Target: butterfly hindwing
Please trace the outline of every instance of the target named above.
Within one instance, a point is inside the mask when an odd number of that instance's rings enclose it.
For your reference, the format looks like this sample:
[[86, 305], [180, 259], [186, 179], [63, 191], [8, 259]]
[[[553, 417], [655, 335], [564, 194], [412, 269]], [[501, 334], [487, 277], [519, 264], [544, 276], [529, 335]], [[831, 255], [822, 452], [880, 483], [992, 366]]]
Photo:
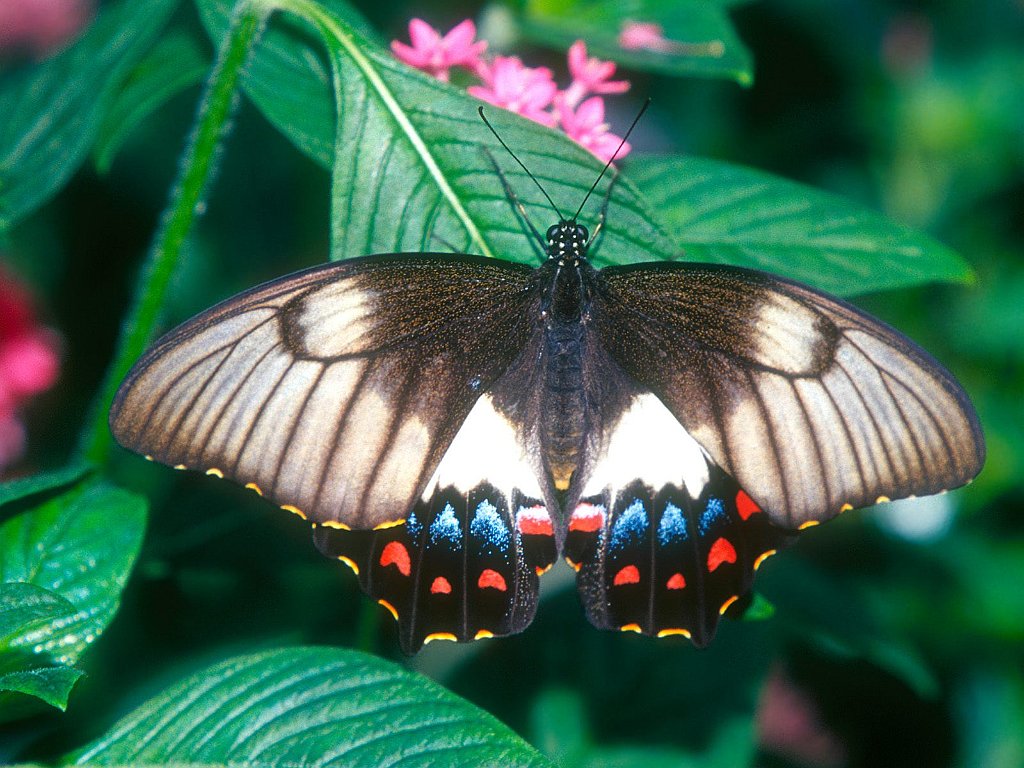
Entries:
[[737, 484], [708, 458], [701, 448], [653, 393], [639, 393], [608, 430], [602, 455], [587, 480], [569, 521], [565, 555], [578, 570], [578, 587], [590, 621], [600, 628], [633, 631], [652, 636], [684, 635], [701, 648], [712, 640], [720, 616], [750, 592], [754, 571], [768, 557], [795, 537], [775, 527]]
[[752, 270], [704, 264], [649, 265], [601, 269], [593, 306], [594, 325], [607, 351], [630, 375], [652, 388], [712, 459], [760, 504], [774, 523], [790, 528], [829, 518], [845, 508], [869, 506], [880, 500], [935, 493], [964, 484], [978, 473], [984, 458], [984, 445], [977, 417], [961, 387], [948, 372], [908, 338], [844, 302], [788, 280]]
[[358, 573], [362, 589], [387, 608], [399, 623], [403, 651], [413, 654], [426, 642], [437, 639], [465, 641], [520, 632], [531, 622], [536, 608], [539, 574], [550, 566], [556, 554], [551, 521], [544, 498], [545, 494], [529, 465], [515, 429], [497, 409], [489, 393], [479, 399], [441, 461], [422, 496], [403, 524], [374, 531], [349, 531], [318, 527], [314, 537], [323, 554], [343, 560]]
[[406, 517], [474, 403], [522, 349], [533, 329], [529, 313], [531, 269], [481, 258], [415, 254], [372, 257], [323, 266], [277, 280], [228, 300], [165, 335], [135, 366], [118, 393], [109, 421], [119, 443], [172, 466], [204, 470], [245, 484], [283, 506], [321, 524], [370, 528]]

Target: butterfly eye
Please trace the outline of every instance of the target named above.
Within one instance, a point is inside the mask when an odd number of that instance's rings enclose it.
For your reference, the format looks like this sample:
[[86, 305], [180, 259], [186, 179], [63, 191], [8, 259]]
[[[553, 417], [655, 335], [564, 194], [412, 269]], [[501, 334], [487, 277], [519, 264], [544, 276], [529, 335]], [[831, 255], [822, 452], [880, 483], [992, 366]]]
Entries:
[[548, 240], [551, 241], [555, 239], [560, 229], [559, 225], [552, 225], [547, 231], [546, 235]]
[[585, 243], [589, 237], [589, 233], [586, 227], [582, 225], [576, 225], [575, 232], [576, 238]]

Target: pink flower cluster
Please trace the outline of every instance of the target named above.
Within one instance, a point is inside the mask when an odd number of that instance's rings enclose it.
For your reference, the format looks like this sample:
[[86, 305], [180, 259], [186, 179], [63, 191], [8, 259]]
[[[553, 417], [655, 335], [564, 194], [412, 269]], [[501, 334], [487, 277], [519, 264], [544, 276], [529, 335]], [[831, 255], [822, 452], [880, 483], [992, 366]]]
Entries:
[[37, 58], [43, 58], [65, 45], [89, 20], [93, 13], [94, 0], [0, 0], [0, 55], [12, 52], [30, 52]]
[[[568, 68], [572, 81], [566, 90], [559, 90], [549, 67], [526, 67], [518, 56], [496, 56], [491, 59], [483, 58], [486, 41], [475, 41], [476, 27], [468, 18], [443, 36], [419, 18], [409, 23], [410, 46], [394, 40], [391, 45], [394, 55], [403, 62], [447, 82], [451, 68], [463, 68], [478, 78], [482, 84], [469, 86], [468, 92], [478, 98], [521, 115], [549, 127], [560, 127], [568, 136], [605, 162], [610, 161], [622, 139], [610, 132], [605, 116], [604, 95], [619, 94], [629, 90], [629, 81], [611, 79], [616, 68], [614, 63], [588, 57], [585, 43], [579, 39], [568, 51]], [[629, 152], [631, 146], [626, 142], [616, 156], [621, 158]]]
[[52, 387], [57, 377], [59, 366], [56, 334], [36, 324], [28, 291], [8, 273], [0, 268], [0, 473], [18, 459], [24, 450], [25, 428], [19, 417], [19, 410], [30, 397]]

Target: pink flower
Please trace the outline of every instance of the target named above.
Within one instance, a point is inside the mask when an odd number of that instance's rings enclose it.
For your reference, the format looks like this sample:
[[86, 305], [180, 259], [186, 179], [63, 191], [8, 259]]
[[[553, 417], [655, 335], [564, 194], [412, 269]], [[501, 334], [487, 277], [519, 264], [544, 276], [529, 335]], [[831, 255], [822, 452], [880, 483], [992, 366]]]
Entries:
[[635, 50], [644, 49], [663, 52], [671, 51], [675, 48], [675, 44], [664, 37], [663, 29], [660, 25], [653, 23], [628, 21], [623, 23], [618, 39], [620, 47], [626, 50]]
[[93, 2], [89, 0], [1, 0], [0, 5], [0, 53], [12, 50], [27, 50], [40, 58], [55, 51], [69, 41], [88, 22], [93, 10]]
[[564, 105], [559, 109], [559, 118], [562, 126], [568, 136], [587, 149], [602, 161], [609, 162], [613, 156], [621, 158], [628, 154], [631, 148], [628, 142], [623, 144], [621, 150], [616, 153], [622, 139], [609, 132], [609, 125], [604, 122], [605, 113], [604, 102], [601, 97], [595, 96], [582, 102], [575, 111]]
[[448, 81], [450, 68], [460, 66], [476, 71], [481, 63], [480, 57], [487, 46], [486, 41], [473, 42], [477, 31], [472, 20], [467, 19], [458, 24], [443, 37], [422, 19], [414, 18], [409, 23], [409, 35], [413, 47], [392, 40], [391, 47], [396, 58], [411, 66], [426, 72], [443, 81]]
[[543, 67], [534, 68], [526, 67], [518, 57], [497, 56], [492, 63], [482, 65], [478, 72], [485, 85], [468, 87], [468, 92], [478, 98], [521, 115], [549, 127], [555, 125], [555, 117], [546, 109], [551, 105], [558, 90], [550, 69]]
[[0, 268], [0, 471], [18, 459], [24, 450], [25, 431], [17, 412], [28, 398], [52, 386], [58, 374], [57, 340], [55, 334], [37, 324], [32, 311], [30, 297], [26, 290], [8, 274]]
[[610, 80], [616, 69], [615, 63], [594, 58], [588, 58], [586, 46], [583, 40], [577, 40], [570, 48], [568, 54], [568, 68], [573, 81], [562, 95], [563, 103], [573, 109], [589, 94], [622, 94], [630, 88], [630, 83], [624, 80], [616, 81]]

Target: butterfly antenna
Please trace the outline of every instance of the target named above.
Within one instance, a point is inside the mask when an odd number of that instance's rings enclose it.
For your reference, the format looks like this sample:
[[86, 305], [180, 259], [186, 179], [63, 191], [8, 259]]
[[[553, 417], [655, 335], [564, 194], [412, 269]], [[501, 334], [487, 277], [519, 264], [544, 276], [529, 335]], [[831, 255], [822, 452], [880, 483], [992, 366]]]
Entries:
[[622, 149], [632, 131], [651, 103], [651, 99], [647, 98], [620, 142], [617, 148], [587, 193], [573, 217], [570, 221], [576, 221], [582, 210], [599, 183]]
[[503, 147], [522, 168], [542, 193], [558, 216], [560, 221], [565, 221], [564, 217], [544, 188], [536, 178], [525, 165], [508, 146], [489, 122], [484, 113], [484, 108], [480, 105], [478, 112], [480, 117], [484, 123]]

